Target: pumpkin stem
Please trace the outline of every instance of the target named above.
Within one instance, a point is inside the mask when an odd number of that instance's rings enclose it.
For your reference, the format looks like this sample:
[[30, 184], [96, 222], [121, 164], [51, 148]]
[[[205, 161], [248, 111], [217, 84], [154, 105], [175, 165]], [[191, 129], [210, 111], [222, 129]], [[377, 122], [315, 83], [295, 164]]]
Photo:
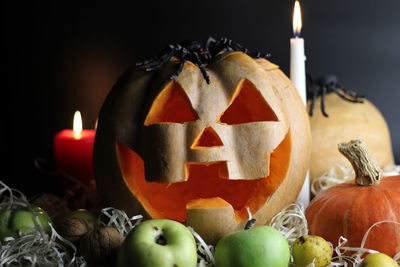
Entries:
[[362, 141], [358, 140], [353, 140], [347, 143], [342, 143], [338, 145], [339, 150], [351, 163], [354, 169], [356, 177], [355, 178], [356, 184], [364, 186], [374, 185], [379, 183], [382, 177], [382, 171], [379, 166], [377, 162], [373, 157], [368, 151], [366, 144]]

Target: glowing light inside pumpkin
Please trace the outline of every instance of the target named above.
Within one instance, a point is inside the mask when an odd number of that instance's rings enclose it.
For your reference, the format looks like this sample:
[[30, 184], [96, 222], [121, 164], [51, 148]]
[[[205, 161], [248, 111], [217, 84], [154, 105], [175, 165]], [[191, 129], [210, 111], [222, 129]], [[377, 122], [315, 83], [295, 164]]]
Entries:
[[295, 4], [293, 14], [293, 32], [295, 37], [299, 37], [301, 32], [302, 24], [301, 10], [300, 6], [299, 1], [296, 1]]
[[206, 164], [197, 162], [188, 162], [186, 170], [188, 179], [184, 182], [168, 183], [160, 183], [147, 181], [144, 174], [144, 163], [140, 156], [133, 151], [128, 147], [121, 143], [116, 144], [118, 158], [125, 182], [133, 193], [138, 199], [152, 218], [167, 218], [183, 222], [186, 220], [186, 208], [191, 208], [195, 205], [203, 207], [209, 206], [214, 207], [220, 207], [227, 204], [217, 199], [219, 198], [225, 201], [233, 207], [236, 219], [238, 221], [246, 219], [248, 215], [246, 207], [249, 207], [251, 212], [254, 213], [264, 205], [266, 201], [276, 190], [285, 178], [289, 165], [291, 149], [290, 130], [282, 142], [274, 151], [271, 155], [270, 170], [269, 176], [258, 179], [250, 180], [232, 180], [228, 179], [228, 169], [225, 161], [210, 162]]
[[208, 127], [203, 130], [203, 131], [195, 141], [193, 145], [192, 144], [192, 149], [207, 148], [214, 147], [223, 146], [223, 144], [220, 138], [213, 128], [212, 127]]
[[82, 136], [82, 119], [80, 111], [76, 111], [74, 114], [73, 125], [73, 135], [75, 139], [80, 139]]
[[154, 124], [171, 123], [182, 123], [194, 121], [198, 119], [198, 116], [192, 106], [188, 97], [179, 83], [175, 81], [172, 81], [159, 93], [152, 105], [148, 115], [145, 120], [144, 125], [147, 126]]
[[260, 92], [252, 82], [246, 79], [242, 79], [239, 83], [235, 91], [234, 95], [228, 108], [222, 113], [217, 121], [220, 123], [224, 123], [230, 125], [234, 125], [252, 122], [265, 121], [279, 121], [276, 115], [273, 110], [265, 100]]

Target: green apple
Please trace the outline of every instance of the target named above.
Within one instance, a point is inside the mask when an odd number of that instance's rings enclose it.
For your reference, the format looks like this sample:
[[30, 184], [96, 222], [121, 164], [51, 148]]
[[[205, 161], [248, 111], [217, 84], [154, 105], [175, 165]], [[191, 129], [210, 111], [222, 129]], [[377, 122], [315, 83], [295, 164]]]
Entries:
[[51, 219], [47, 213], [42, 209], [38, 207], [33, 206], [28, 208], [8, 209], [4, 209], [0, 211], [0, 239], [2, 240], [7, 237], [12, 237], [17, 238], [21, 236], [32, 232], [38, 229], [39, 223], [45, 231], [50, 232], [51, 229], [49, 223]]
[[398, 267], [398, 265], [394, 260], [394, 259], [383, 253], [371, 253], [373, 254], [368, 254], [363, 260], [360, 265], [360, 267], [384, 267], [382, 266], [389, 267]]
[[315, 267], [321, 267], [326, 266], [330, 263], [332, 259], [333, 249], [327, 241], [321, 237], [313, 235], [305, 235], [296, 239], [292, 247], [292, 251], [294, 263], [299, 267], [304, 267], [314, 262]]
[[215, 249], [215, 259], [216, 267], [288, 267], [290, 260], [290, 249], [287, 241], [283, 235], [280, 232], [269, 226], [259, 226], [254, 228], [233, 233], [226, 236], [219, 240]]
[[187, 227], [180, 223], [175, 221], [164, 219], [154, 220], [145, 221], [136, 226], [126, 237], [120, 249], [118, 257], [118, 267], [195, 267], [197, 263], [197, 254], [196, 243], [192, 234]]

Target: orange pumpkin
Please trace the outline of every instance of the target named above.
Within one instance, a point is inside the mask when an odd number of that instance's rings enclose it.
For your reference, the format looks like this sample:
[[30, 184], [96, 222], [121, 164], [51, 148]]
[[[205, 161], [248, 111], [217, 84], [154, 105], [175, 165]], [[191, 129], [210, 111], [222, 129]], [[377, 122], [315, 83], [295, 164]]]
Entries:
[[192, 225], [208, 242], [214, 242], [227, 233], [244, 227], [248, 215], [247, 206], [260, 224], [264, 224], [284, 206], [296, 200], [302, 185], [309, 162], [310, 150], [310, 131], [306, 111], [294, 86], [277, 66], [264, 59], [254, 59], [241, 52], [223, 53], [205, 69], [210, 77], [210, 85], [205, 81], [199, 68], [187, 60], [180, 74], [174, 81], [169, 79], [177, 64], [173, 59], [159, 72], [145, 72], [138, 68], [125, 74], [111, 91], [102, 108], [99, 118], [94, 150], [95, 171], [98, 189], [106, 204], [124, 209], [129, 214], [143, 213], [153, 218], [169, 218]]
[[[341, 144], [339, 147], [340, 152], [346, 156], [354, 167], [356, 175], [355, 183], [348, 183], [337, 185], [319, 193], [310, 204], [306, 211], [306, 217], [309, 224], [309, 228], [310, 234], [321, 236], [336, 245], [340, 236], [347, 238], [348, 242], [347, 246], [360, 247], [364, 235], [373, 224], [382, 221], [389, 221], [400, 222], [400, 176], [396, 176], [381, 178], [381, 171], [377, 162], [367, 153], [366, 146], [362, 141], [352, 141], [349, 143]], [[372, 229], [368, 236], [365, 248], [374, 249], [387, 254], [393, 256], [400, 251], [400, 226], [395, 223], [382, 223]]]

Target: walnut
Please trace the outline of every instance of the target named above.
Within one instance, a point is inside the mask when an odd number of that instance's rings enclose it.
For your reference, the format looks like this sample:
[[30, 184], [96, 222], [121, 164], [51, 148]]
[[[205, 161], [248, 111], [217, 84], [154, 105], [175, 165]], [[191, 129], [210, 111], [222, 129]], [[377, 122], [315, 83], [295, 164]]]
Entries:
[[92, 222], [88, 220], [79, 218], [66, 218], [59, 221], [56, 225], [56, 229], [59, 234], [63, 237], [72, 242], [78, 241], [79, 239], [89, 232], [93, 230], [94, 226]]
[[85, 259], [89, 267], [94, 266], [114, 266], [116, 262], [118, 251], [123, 242], [123, 238], [119, 232], [115, 228], [111, 227], [99, 227], [88, 233], [80, 239], [80, 253]]

